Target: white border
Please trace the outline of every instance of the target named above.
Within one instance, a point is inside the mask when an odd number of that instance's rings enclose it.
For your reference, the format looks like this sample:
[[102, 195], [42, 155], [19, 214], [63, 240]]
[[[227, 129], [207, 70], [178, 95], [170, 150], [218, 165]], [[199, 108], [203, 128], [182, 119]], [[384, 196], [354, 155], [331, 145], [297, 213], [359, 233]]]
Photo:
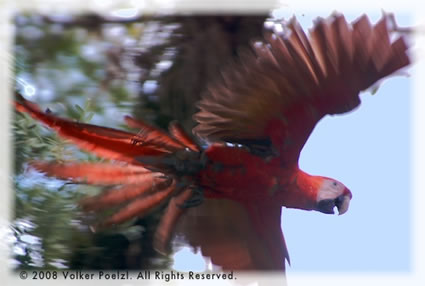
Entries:
[[[64, 3], [58, 0], [30, 1], [20, 0], [10, 1], [0, 3], [0, 57], [1, 61], [0, 74], [1, 83], [0, 88], [0, 127], [2, 131], [1, 138], [0, 151], [4, 159], [0, 161], [0, 186], [4, 186], [0, 192], [0, 207], [0, 231], [6, 229], [11, 216], [12, 198], [12, 193], [7, 191], [10, 187], [11, 160], [10, 155], [10, 118], [11, 114], [10, 95], [10, 85], [12, 77], [12, 54], [11, 49], [13, 32], [10, 20], [15, 11], [27, 10], [54, 13], [65, 11], [81, 12], [86, 11], [108, 12], [112, 9], [140, 7], [144, 13], [159, 11], [186, 11], [203, 13], [228, 12], [253, 13], [263, 11], [268, 11], [273, 7], [283, 6], [294, 12], [301, 10], [308, 12], [317, 11], [334, 11], [355, 13], [384, 10], [390, 12], [410, 12], [415, 17], [414, 24], [425, 26], [425, 16], [419, 0], [401, 0], [372, 1], [368, 0], [342, 1], [334, 1], [328, 0], [314, 1], [295, 0], [281, 1], [263, 0], [259, 1], [237, 0], [216, 0], [212, 1], [198, 0], [175, 1], [169, 0], [130, 0], [124, 1], [114, 0], [76, 0]], [[417, 61], [411, 71], [414, 88], [411, 110], [412, 122], [412, 159], [412, 220], [411, 224], [412, 228], [412, 271], [404, 275], [387, 273], [329, 273], [325, 275], [313, 273], [308, 275], [291, 273], [288, 279], [290, 285], [377, 285], [425, 285], [425, 209], [423, 205], [425, 201], [425, 90], [425, 34], [416, 38]], [[5, 240], [0, 237], [0, 261], [4, 263], [0, 269], [1, 285], [36, 285], [37, 281], [19, 280], [16, 276], [10, 274], [7, 264], [8, 250]], [[272, 275], [265, 276], [258, 272], [258, 275], [246, 275], [266, 285], [273, 285], [281, 280], [275, 280]], [[104, 285], [139, 285], [141, 281], [98, 281]], [[99, 283], [96, 281], [72, 281], [68, 283], [61, 281], [64, 285], [77, 283], [84, 285]], [[59, 281], [38, 281], [40, 285], [55, 284]], [[187, 284], [182, 281], [175, 281], [166, 284], [173, 285]], [[229, 285], [222, 280], [220, 285]], [[148, 284], [158, 284], [151, 280]], [[235, 285], [246, 279], [240, 279]]]

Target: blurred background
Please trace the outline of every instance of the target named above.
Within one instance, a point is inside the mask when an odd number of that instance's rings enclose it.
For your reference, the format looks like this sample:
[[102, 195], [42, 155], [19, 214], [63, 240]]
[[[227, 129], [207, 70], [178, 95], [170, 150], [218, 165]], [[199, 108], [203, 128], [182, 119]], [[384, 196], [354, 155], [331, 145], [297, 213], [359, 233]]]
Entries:
[[[109, 14], [51, 14], [20, 13], [15, 15], [14, 67], [16, 86], [27, 98], [58, 115], [83, 122], [124, 129], [122, 117], [129, 114], [163, 128], [176, 118], [189, 133], [194, 124], [190, 116], [196, 111], [195, 104], [204, 92], [207, 84], [218, 77], [222, 68], [237, 58], [238, 51], [249, 48], [251, 42], [262, 38], [262, 34], [272, 29], [279, 33], [284, 32], [277, 19], [291, 17], [295, 12], [285, 7], [262, 14], [240, 15], [140, 15], [132, 9], [117, 10]], [[302, 152], [300, 166], [307, 172], [336, 178], [345, 183], [354, 193], [350, 211], [342, 217], [328, 216], [318, 213], [284, 209], [282, 223], [292, 262], [287, 271], [324, 271], [403, 272], [411, 270], [410, 155], [410, 84], [408, 76], [391, 78], [378, 88], [376, 96], [362, 95], [363, 104], [358, 111], [342, 116], [324, 118], [317, 126]], [[68, 144], [24, 114], [14, 114], [13, 129], [15, 151], [13, 184], [15, 189], [14, 218], [10, 235], [14, 255], [10, 262], [14, 269], [149, 269], [206, 270], [206, 262], [184, 245], [177, 245], [174, 253], [165, 257], [152, 250], [152, 237], [162, 210], [114, 228], [93, 232], [90, 228], [102, 215], [83, 214], [77, 204], [81, 197], [98, 193], [100, 188], [49, 178], [29, 168], [28, 160], [78, 160], [93, 161], [101, 160]], [[296, 12], [296, 16], [304, 28], [311, 27], [314, 17], [328, 17], [334, 8], [328, 7], [319, 13]], [[409, 15], [397, 15], [398, 24], [410, 25]], [[374, 24], [381, 16], [381, 9], [368, 14]], [[344, 16], [351, 22], [365, 11]]]
[[[15, 15], [15, 43], [14, 47], [16, 86], [26, 98], [61, 116], [104, 126], [125, 129], [122, 119], [127, 113], [163, 128], [167, 128], [169, 121], [177, 119], [189, 133], [194, 124], [191, 117], [196, 110], [195, 104], [206, 88], [206, 84], [218, 76], [220, 69], [236, 56], [239, 49], [249, 47], [250, 42], [262, 36], [267, 15], [234, 16], [230, 15], [220, 16], [208, 15], [186, 16], [154, 15], [140, 16], [121, 10], [109, 17], [94, 14], [76, 15], [44, 15], [27, 13]], [[166, 269], [172, 267], [172, 258], [158, 254], [152, 248], [152, 237], [162, 209], [150, 215], [115, 228], [93, 233], [90, 228], [97, 218], [81, 212], [77, 204], [81, 196], [98, 193], [101, 189], [94, 186], [81, 185], [46, 177], [42, 174], [27, 167], [28, 160], [100, 160], [92, 155], [81, 151], [57, 137], [53, 132], [36, 123], [26, 115], [16, 113], [13, 127], [15, 148], [14, 172], [15, 202], [15, 218], [13, 224], [13, 267], [19, 269], [40, 268], [103, 269]]]

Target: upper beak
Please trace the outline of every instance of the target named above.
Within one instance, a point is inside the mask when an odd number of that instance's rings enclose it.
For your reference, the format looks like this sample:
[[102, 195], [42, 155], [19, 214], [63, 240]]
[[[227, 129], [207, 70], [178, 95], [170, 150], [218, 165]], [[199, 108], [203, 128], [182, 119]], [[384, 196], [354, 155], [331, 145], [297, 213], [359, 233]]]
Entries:
[[336, 206], [338, 210], [338, 214], [341, 215], [347, 212], [351, 198], [350, 196], [346, 195], [340, 195], [335, 201], [335, 206]]
[[348, 208], [349, 208], [350, 200], [352, 199], [352, 195], [351, 191], [347, 188], [345, 188], [343, 194], [336, 199], [335, 204], [338, 210], [338, 214], [341, 215], [347, 212]]

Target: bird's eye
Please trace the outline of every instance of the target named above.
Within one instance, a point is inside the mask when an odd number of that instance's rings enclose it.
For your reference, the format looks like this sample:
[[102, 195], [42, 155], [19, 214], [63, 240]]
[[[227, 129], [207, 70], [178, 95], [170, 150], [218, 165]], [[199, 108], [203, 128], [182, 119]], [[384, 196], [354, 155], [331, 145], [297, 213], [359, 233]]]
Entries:
[[337, 184], [334, 180], [333, 185], [334, 186], [335, 186], [336, 188]]

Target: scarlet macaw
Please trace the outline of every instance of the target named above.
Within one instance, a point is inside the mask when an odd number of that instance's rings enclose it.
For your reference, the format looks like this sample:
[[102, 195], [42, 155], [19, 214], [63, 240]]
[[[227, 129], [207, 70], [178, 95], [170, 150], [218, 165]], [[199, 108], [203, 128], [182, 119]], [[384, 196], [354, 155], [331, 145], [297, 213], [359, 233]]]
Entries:
[[207, 93], [198, 104], [199, 110], [193, 118], [199, 123], [192, 132], [210, 143], [205, 147], [200, 146], [175, 123], [171, 124], [168, 133], [129, 117], [125, 118], [127, 125], [141, 129], [138, 134], [62, 119], [48, 112], [44, 113], [34, 104], [20, 97], [14, 104], [17, 110], [28, 114], [52, 128], [60, 135], [81, 148], [112, 161], [108, 163], [78, 163], [32, 162], [33, 167], [51, 176], [92, 184], [120, 185], [120, 187], [83, 200], [81, 204], [85, 210], [101, 210], [115, 206], [123, 206], [105, 221], [105, 225], [120, 223], [136, 216], [144, 215], [160, 204], [169, 203], [156, 232], [156, 249], [165, 251], [178, 220], [186, 212], [180, 225], [191, 244], [200, 247], [204, 256], [211, 257], [213, 263], [226, 269], [285, 270], [285, 259], [289, 259], [280, 224], [282, 206], [333, 214], [335, 206], [340, 214], [347, 212], [352, 196], [350, 190], [339, 181], [326, 177], [309, 175], [298, 168], [299, 154], [317, 122], [326, 115], [341, 114], [352, 110], [360, 104], [359, 92], [368, 88], [379, 80], [408, 65], [407, 46], [402, 36], [391, 42], [392, 31], [387, 26], [387, 15], [372, 26], [365, 15], [349, 25], [342, 15], [334, 15], [327, 19], [318, 19], [308, 38], [294, 18], [290, 21], [285, 35], [271, 34], [266, 36], [265, 42], [253, 44], [253, 53], [247, 52], [240, 54], [240, 63], [231, 65], [222, 72], [222, 79], [210, 85]]

